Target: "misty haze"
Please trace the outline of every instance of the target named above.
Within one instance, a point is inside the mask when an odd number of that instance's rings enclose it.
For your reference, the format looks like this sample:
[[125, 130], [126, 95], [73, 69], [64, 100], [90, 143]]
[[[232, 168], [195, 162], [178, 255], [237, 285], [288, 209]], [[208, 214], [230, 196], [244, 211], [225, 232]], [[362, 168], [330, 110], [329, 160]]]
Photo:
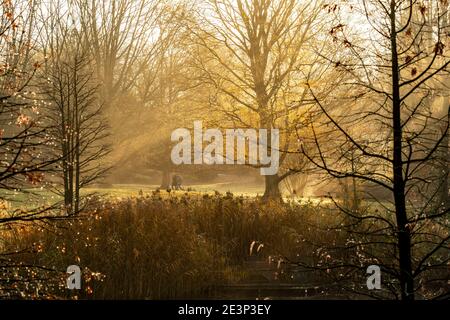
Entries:
[[2, 0], [0, 10], [0, 299], [385, 299], [414, 300], [450, 298], [450, 209], [449, 186], [450, 67], [450, 0], [51, 0]]

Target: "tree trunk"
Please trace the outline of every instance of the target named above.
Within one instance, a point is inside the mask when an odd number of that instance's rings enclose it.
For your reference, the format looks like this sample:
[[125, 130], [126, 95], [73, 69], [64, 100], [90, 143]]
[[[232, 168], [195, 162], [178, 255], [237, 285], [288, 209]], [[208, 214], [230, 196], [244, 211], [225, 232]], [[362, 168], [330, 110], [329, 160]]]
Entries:
[[74, 212], [72, 213], [78, 214], [80, 209], [80, 177], [81, 173], [80, 160], [80, 143], [81, 141], [80, 136], [81, 132], [79, 109], [80, 108], [78, 99], [78, 95], [79, 91], [78, 84], [79, 80], [77, 75], [77, 71], [78, 61], [75, 57], [75, 64], [73, 69], [74, 87], [74, 112], [75, 144], [74, 151], [75, 179], [74, 186], [75, 190], [74, 201]]
[[414, 283], [412, 273], [411, 248], [411, 237], [407, 218], [405, 194], [405, 182], [403, 176], [402, 149], [402, 135], [401, 112], [399, 65], [397, 47], [396, 12], [396, 1], [391, 0], [391, 17], [391, 36], [392, 71], [393, 119], [393, 133], [394, 137], [393, 156], [393, 188], [395, 204], [395, 210], [397, 223], [399, 259], [401, 295], [402, 300], [414, 300]]
[[266, 176], [265, 177], [265, 191], [263, 197], [263, 199], [268, 200], [281, 200], [281, 194], [279, 188], [279, 177], [276, 175], [268, 175]]
[[440, 163], [441, 161], [441, 169], [442, 179], [440, 185], [440, 206], [444, 209], [442, 210], [447, 210], [449, 206], [449, 199], [448, 195], [449, 185], [448, 181], [449, 175], [449, 166], [448, 159], [449, 155], [448, 148], [449, 139], [448, 136], [448, 132], [443, 134], [445, 134], [441, 144], [442, 147]]
[[162, 174], [162, 181], [160, 187], [160, 188], [165, 189], [169, 188], [171, 183], [171, 173], [169, 169], [168, 168], [164, 168]]
[[[447, 120], [444, 124], [444, 129], [442, 133], [445, 134], [444, 138], [442, 141], [442, 179], [443, 179], [441, 187], [441, 203], [443, 207], [443, 210], [448, 210], [450, 206], [450, 201], [448, 193], [449, 191], [449, 176], [450, 172], [449, 167], [449, 133], [447, 127], [450, 120], [448, 117], [448, 111], [450, 107], [449, 102], [449, 96], [446, 89], [450, 83], [448, 76], [447, 79], [444, 83], [445, 85], [443, 90], [444, 94], [442, 107], [442, 111], [447, 115]], [[449, 25], [449, 14], [446, 14], [443, 18], [443, 25]], [[446, 10], [450, 10], [450, 2], [445, 9]]]
[[[271, 200], [282, 201], [281, 193], [279, 189], [280, 178], [277, 173], [273, 175], [265, 175], [265, 191], [263, 197], [264, 200]], [[267, 150], [272, 154], [272, 141], [271, 136], [272, 122], [270, 118], [267, 114], [267, 112], [260, 112], [260, 124], [261, 128], [267, 129]], [[267, 107], [259, 107], [263, 110], [267, 110]], [[261, 105], [267, 106], [266, 102]]]

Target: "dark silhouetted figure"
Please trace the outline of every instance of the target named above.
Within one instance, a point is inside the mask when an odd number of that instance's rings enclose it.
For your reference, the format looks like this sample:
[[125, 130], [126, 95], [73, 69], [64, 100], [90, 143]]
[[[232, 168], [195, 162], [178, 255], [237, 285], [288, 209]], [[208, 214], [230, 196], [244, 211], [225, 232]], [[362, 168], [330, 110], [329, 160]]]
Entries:
[[175, 190], [183, 190], [182, 185], [182, 179], [180, 175], [174, 175], [172, 178], [172, 188]]

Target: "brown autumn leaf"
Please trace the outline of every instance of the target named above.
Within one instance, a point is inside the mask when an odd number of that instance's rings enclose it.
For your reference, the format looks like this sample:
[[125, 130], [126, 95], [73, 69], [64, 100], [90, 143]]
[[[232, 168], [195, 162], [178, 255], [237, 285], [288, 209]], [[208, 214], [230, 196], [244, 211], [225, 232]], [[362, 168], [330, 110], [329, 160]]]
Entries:
[[16, 124], [19, 126], [23, 126], [25, 127], [30, 125], [31, 123], [32, 125], [32, 118], [29, 116], [24, 114], [20, 114], [16, 120]]
[[28, 181], [29, 182], [33, 185], [36, 185], [40, 183], [44, 180], [45, 177], [43, 173], [37, 172], [26, 172], [25, 175]]
[[445, 46], [440, 40], [439, 42], [437, 42], [434, 49], [434, 53], [437, 55], [443, 55], [444, 50]]
[[417, 74], [417, 69], [415, 66], [411, 71], [411, 75], [414, 76]]
[[425, 15], [426, 11], [426, 6], [424, 5], [420, 5], [419, 8], [421, 14], [424, 15]]
[[330, 30], [330, 34], [333, 35], [338, 32], [344, 30], [342, 29], [346, 26], [343, 24], [339, 24], [335, 26]]
[[344, 40], [343, 43], [346, 48], [352, 47], [351, 41], [350, 43], [348, 40]]
[[407, 63], [411, 62], [413, 58], [412, 57], [408, 55], [407, 57], [406, 55], [405, 62], [406, 63]]

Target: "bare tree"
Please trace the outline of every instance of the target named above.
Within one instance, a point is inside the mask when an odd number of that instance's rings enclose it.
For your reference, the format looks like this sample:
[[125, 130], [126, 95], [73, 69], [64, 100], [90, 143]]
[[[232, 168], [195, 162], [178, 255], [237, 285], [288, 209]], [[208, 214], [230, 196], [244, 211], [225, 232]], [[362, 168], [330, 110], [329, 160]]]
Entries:
[[187, 27], [188, 21], [192, 20], [192, 4], [180, 1], [166, 8], [157, 21], [157, 25], [160, 32], [157, 40], [153, 45], [157, 48], [150, 59], [146, 58], [144, 67], [133, 88], [133, 93], [137, 98], [140, 104], [137, 118], [142, 120], [138, 124], [139, 131], [130, 136], [135, 142], [133, 147], [138, 150], [129, 154], [127, 159], [143, 158], [148, 168], [160, 171], [162, 176], [161, 187], [166, 189], [171, 183], [171, 174], [174, 169], [170, 156], [172, 145], [170, 140], [171, 132], [179, 127], [192, 125], [192, 121], [205, 113], [205, 101], [208, 96], [208, 88], [199, 78], [199, 72], [193, 65], [195, 53], [192, 44], [192, 35]]
[[[156, 127], [152, 129], [161, 132], [160, 136], [165, 138], [153, 142], [151, 146], [152, 151], [147, 153], [146, 160], [149, 166], [160, 170], [162, 174], [161, 188], [168, 188], [171, 184], [171, 174], [173, 167], [170, 157], [171, 147], [170, 132], [186, 122], [187, 109], [183, 107], [189, 97], [188, 91], [192, 88], [195, 81], [191, 82], [189, 78], [189, 69], [191, 53], [189, 52], [188, 33], [185, 27], [190, 6], [182, 3], [164, 11], [158, 20], [158, 26], [162, 31], [159, 37], [157, 45], [158, 49], [154, 54], [152, 59], [148, 61], [136, 86], [139, 96], [147, 109], [157, 111], [152, 119]], [[191, 106], [188, 110], [192, 114], [196, 106]]]
[[102, 97], [108, 106], [116, 97], [132, 88], [157, 49], [153, 44], [158, 38], [159, 32], [157, 28], [158, 19], [166, 7], [163, 1], [128, 0], [124, 1], [101, 0], [81, 1], [75, 0], [69, 2], [71, 14], [80, 26], [79, 31], [80, 37], [84, 37], [95, 63], [95, 75], [102, 83]]
[[80, 193], [82, 189], [104, 177], [110, 168], [104, 159], [111, 150], [105, 140], [109, 135], [109, 127], [103, 113], [103, 105], [100, 101], [99, 84], [92, 70], [93, 63], [86, 44], [74, 30], [74, 26], [70, 24], [70, 15], [53, 12], [52, 16], [46, 21], [47, 39], [47, 46], [44, 50], [46, 62], [40, 73], [38, 87], [47, 103], [45, 110], [46, 121], [51, 128], [49, 132], [55, 140], [58, 146], [55, 151], [63, 157], [58, 172], [56, 184], [56, 192], [63, 196], [67, 213], [71, 215], [79, 212], [82, 208], [82, 197]]
[[[348, 249], [353, 248], [359, 253], [346, 260], [336, 259], [334, 263], [326, 264], [325, 269], [342, 270], [346, 267], [361, 271], [369, 264], [379, 264], [385, 273], [387, 290], [396, 297], [406, 300], [413, 300], [418, 290], [429, 289], [443, 277], [448, 277], [449, 248], [448, 221], [448, 210], [442, 207], [438, 201], [443, 175], [429, 170], [438, 160], [449, 129], [449, 106], [448, 95], [439, 96], [439, 108], [445, 107], [445, 112], [434, 110], [435, 105], [430, 97], [438, 92], [448, 91], [448, 69], [450, 62], [448, 51], [449, 28], [448, 21], [449, 9], [447, 1], [388, 0], [381, 1], [364, 0], [359, 4], [348, 5], [338, 2], [327, 4], [329, 12], [339, 18], [340, 13], [348, 11], [356, 22], [365, 26], [364, 34], [358, 34], [338, 20], [330, 33], [333, 42], [347, 53], [338, 60], [330, 56], [323, 57], [341, 74], [340, 83], [343, 92], [340, 97], [319, 98], [311, 86], [310, 91], [322, 116], [321, 121], [310, 124], [315, 150], [302, 149], [305, 156], [316, 166], [337, 179], [353, 178], [386, 189], [393, 197], [385, 200], [374, 197], [376, 205], [367, 207], [362, 211], [343, 207], [338, 200], [332, 199], [349, 218], [343, 225], [336, 227], [348, 231], [353, 242], [347, 245]], [[444, 285], [439, 290], [431, 290], [426, 297], [435, 297], [448, 295]], [[344, 104], [346, 109], [352, 110], [351, 115], [338, 113]], [[335, 146], [323, 142], [332, 138]], [[351, 159], [363, 165], [352, 166]]]
[[[35, 92], [31, 91], [30, 84], [36, 72], [41, 66], [41, 62], [36, 59], [34, 44], [29, 31], [33, 28], [35, 15], [33, 2], [31, 8], [27, 8], [26, 3], [20, 1], [7, 3], [2, 6], [3, 11], [0, 19], [0, 32], [2, 36], [0, 40], [1, 59], [0, 82], [0, 145], [2, 157], [0, 164], [0, 185], [3, 190], [12, 190], [21, 191], [25, 186], [38, 185], [46, 178], [45, 173], [52, 173], [53, 165], [60, 158], [51, 156], [49, 152], [53, 145], [53, 140], [48, 133], [48, 129], [40, 114], [42, 103]], [[10, 217], [0, 217], [0, 223], [37, 218], [38, 213], [16, 212]], [[1, 194], [2, 200], [8, 200], [6, 195]]]
[[[315, 72], [313, 59], [308, 61], [308, 44], [320, 27], [317, 20], [322, 1], [312, 1], [301, 3], [294, 0], [268, 0], [246, 1], [210, 0], [200, 19], [201, 30], [192, 30], [197, 36], [197, 44], [206, 50], [210, 57], [198, 61], [198, 66], [204, 73], [204, 81], [214, 86], [218, 92], [217, 97], [212, 100], [212, 106], [222, 111], [229, 125], [237, 125], [244, 128], [258, 127], [266, 129], [278, 128], [281, 132], [282, 150], [290, 150], [293, 140], [297, 138], [292, 133], [295, 129], [289, 124], [296, 123], [293, 119], [301, 118], [306, 109], [301, 107], [307, 105], [306, 94], [307, 90], [302, 84]], [[265, 189], [264, 198], [280, 198], [279, 182], [295, 171], [288, 171], [281, 174], [265, 176]], [[286, 153], [281, 154], [280, 165], [285, 160]], [[271, 149], [270, 142], [267, 148]]]
[[109, 128], [102, 112], [103, 107], [98, 96], [98, 85], [91, 70], [92, 64], [88, 54], [83, 47], [77, 45], [66, 47], [60, 56], [50, 63], [49, 67], [43, 75], [47, 82], [42, 91], [46, 95], [49, 106], [46, 110], [47, 121], [51, 126], [50, 134], [54, 137], [58, 144], [57, 152], [62, 154], [61, 168], [59, 176], [62, 181], [62, 189], [57, 188], [57, 193], [63, 196], [67, 213], [72, 214], [80, 212], [82, 203], [81, 190], [86, 187], [104, 177], [111, 167], [103, 160], [110, 151], [109, 145], [105, 141], [109, 134]]
[[54, 165], [62, 159], [53, 153], [54, 139], [49, 133], [49, 129], [42, 114], [44, 103], [30, 85], [34, 81], [36, 73], [42, 67], [42, 61], [37, 53], [37, 46], [36, 13], [37, 3], [33, 1], [4, 1], [0, 7], [0, 170], [0, 298], [23, 297], [27, 286], [35, 281], [40, 282], [47, 277], [39, 271], [50, 270], [38, 265], [21, 263], [16, 260], [18, 255], [35, 250], [29, 247], [18, 247], [14, 250], [5, 251], [5, 243], [10, 239], [18, 239], [20, 235], [20, 228], [44, 227], [50, 222], [61, 218], [57, 213], [59, 203], [47, 204], [39, 200], [43, 195], [35, 190], [46, 183], [55, 171]]

